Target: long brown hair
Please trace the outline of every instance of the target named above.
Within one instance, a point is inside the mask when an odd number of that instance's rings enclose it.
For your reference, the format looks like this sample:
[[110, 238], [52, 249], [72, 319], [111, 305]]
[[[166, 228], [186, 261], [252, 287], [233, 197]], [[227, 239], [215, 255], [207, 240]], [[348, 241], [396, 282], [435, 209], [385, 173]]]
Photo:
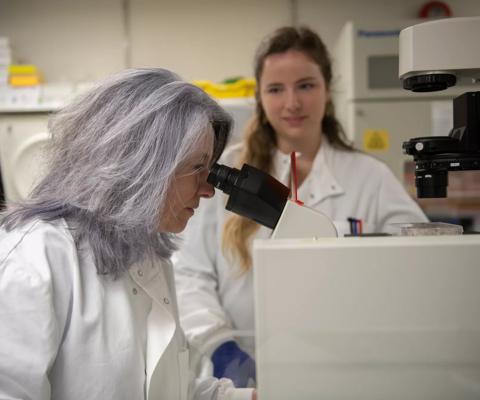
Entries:
[[[292, 49], [300, 51], [307, 55], [319, 66], [329, 91], [332, 78], [331, 61], [326, 46], [317, 34], [307, 27], [283, 27], [276, 30], [262, 41], [257, 50], [254, 61], [254, 72], [257, 83], [256, 96], [256, 112], [245, 133], [244, 146], [242, 153], [238, 161], [238, 167], [246, 163], [270, 173], [272, 172], [272, 161], [273, 151], [277, 146], [276, 135], [274, 130], [267, 119], [265, 111], [262, 106], [259, 91], [259, 83], [263, 70], [265, 58], [273, 54], [284, 53]], [[241, 271], [245, 272], [249, 270], [251, 263], [250, 244], [259, 226], [256, 222], [237, 215], [231, 215], [224, 226], [222, 243], [224, 253], [233, 258], [238, 258]], [[325, 113], [319, 135], [323, 134], [332, 146], [349, 151], [353, 149], [347, 140], [344, 131], [335, 116], [333, 103], [330, 99], [326, 105]]]

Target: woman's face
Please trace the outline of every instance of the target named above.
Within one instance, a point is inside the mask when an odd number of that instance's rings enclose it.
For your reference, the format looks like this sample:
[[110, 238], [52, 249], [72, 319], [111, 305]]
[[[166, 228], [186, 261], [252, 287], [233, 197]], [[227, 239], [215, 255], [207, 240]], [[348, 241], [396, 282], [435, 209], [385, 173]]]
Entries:
[[167, 194], [166, 202], [166, 206], [160, 218], [159, 231], [177, 233], [183, 231], [188, 221], [194, 214], [194, 210], [199, 206], [200, 198], [209, 198], [214, 196], [214, 187], [207, 182], [207, 178], [209, 171], [211, 157], [211, 145], [209, 146], [202, 146], [195, 152], [187, 163], [179, 169]]
[[268, 120], [275, 131], [279, 149], [287, 153], [293, 151], [312, 151], [316, 152], [320, 144], [321, 125], [324, 115], [326, 105], [330, 97], [324, 78], [318, 65], [303, 52], [293, 49], [284, 53], [272, 54], [265, 58], [262, 73], [260, 77], [260, 99]]

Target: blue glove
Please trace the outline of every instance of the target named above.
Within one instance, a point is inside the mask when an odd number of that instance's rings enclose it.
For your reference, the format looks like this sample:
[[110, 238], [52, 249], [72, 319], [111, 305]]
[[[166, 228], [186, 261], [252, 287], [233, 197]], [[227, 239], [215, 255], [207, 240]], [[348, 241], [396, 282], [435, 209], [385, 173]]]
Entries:
[[219, 346], [214, 352], [211, 358], [214, 368], [213, 373], [215, 377], [220, 378], [224, 377], [231, 379], [236, 387], [239, 388], [251, 387], [256, 381], [256, 374], [255, 361], [246, 353], [240, 349], [234, 341], [228, 341]]

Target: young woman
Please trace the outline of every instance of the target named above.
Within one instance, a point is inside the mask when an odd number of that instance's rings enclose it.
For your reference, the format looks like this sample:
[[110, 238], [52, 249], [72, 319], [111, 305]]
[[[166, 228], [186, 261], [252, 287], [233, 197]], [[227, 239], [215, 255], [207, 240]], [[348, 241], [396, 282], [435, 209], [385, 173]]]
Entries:
[[[238, 167], [246, 163], [268, 172], [288, 186], [290, 179], [290, 152], [298, 152], [297, 169], [299, 184], [298, 196], [307, 206], [320, 210], [333, 220], [340, 234], [349, 233], [350, 217], [363, 220], [363, 232], [388, 232], [390, 223], [426, 221], [426, 217], [384, 164], [369, 156], [353, 149], [346, 141], [342, 129], [335, 117], [331, 96], [332, 71], [328, 52], [320, 38], [311, 29], [286, 27], [276, 31], [260, 45], [255, 58], [255, 76], [257, 81], [256, 114], [247, 131], [243, 143], [227, 150], [220, 163]], [[251, 252], [252, 241], [257, 238], [267, 238], [272, 232], [254, 222], [225, 211], [225, 198], [218, 195], [214, 201], [203, 204], [185, 234], [185, 241], [178, 255], [178, 261], [175, 267], [182, 325], [191, 343], [214, 362], [214, 376], [230, 376], [238, 386], [246, 386], [255, 375], [253, 357], [253, 340], [241, 336], [254, 330]]]
[[2, 216], [0, 236], [0, 398], [46, 400], [50, 399], [89, 400], [121, 399], [128, 400], [161, 399], [252, 399], [252, 392], [235, 389], [229, 380], [208, 379], [194, 382], [190, 380], [188, 346], [178, 322], [177, 306], [170, 255], [176, 248], [174, 234], [183, 230], [202, 198], [211, 198], [215, 191], [206, 181], [209, 167], [222, 152], [231, 127], [230, 117], [200, 89], [180, 80], [174, 73], [161, 69], [139, 69], [124, 72], [107, 81], [54, 116], [49, 128], [53, 136], [52, 155], [48, 171], [27, 200]]

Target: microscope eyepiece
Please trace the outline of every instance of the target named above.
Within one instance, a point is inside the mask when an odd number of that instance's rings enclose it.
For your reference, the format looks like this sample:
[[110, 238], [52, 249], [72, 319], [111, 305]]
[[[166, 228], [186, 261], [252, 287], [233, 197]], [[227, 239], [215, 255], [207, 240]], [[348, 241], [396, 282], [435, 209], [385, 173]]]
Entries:
[[223, 165], [215, 164], [211, 169], [210, 173], [207, 178], [207, 182], [230, 196], [226, 205], [226, 209], [242, 216], [252, 219], [257, 222], [272, 229], [275, 227], [286, 203], [290, 190], [284, 185], [268, 174], [258, 169], [247, 164], [243, 165], [241, 170]]
[[218, 164], [214, 164], [207, 178], [207, 182], [227, 194], [231, 194], [232, 189], [240, 174], [240, 172], [238, 169]]

